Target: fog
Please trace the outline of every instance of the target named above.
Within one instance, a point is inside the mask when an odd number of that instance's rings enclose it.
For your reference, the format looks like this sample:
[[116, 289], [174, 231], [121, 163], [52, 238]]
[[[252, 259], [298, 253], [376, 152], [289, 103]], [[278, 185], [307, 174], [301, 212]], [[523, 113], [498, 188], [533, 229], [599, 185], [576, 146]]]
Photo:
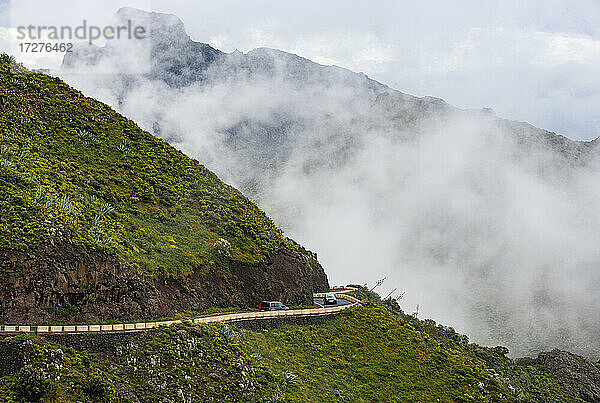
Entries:
[[94, 65], [76, 65], [57, 73], [87, 95], [99, 98], [196, 159], [254, 200], [292, 237], [317, 253], [333, 284], [373, 283], [386, 276], [381, 294], [407, 292], [399, 303], [410, 314], [419, 304], [419, 318], [430, 317], [469, 335], [472, 341], [488, 345], [507, 345], [515, 357], [557, 347], [600, 359], [599, 263], [600, 194], [597, 149], [589, 144], [577, 144], [535, 128], [497, 118], [491, 111], [462, 111], [433, 98], [414, 98], [342, 69], [325, 67], [279, 52], [267, 50], [229, 54], [200, 72], [201, 79], [173, 85], [166, 71], [149, 58], [149, 50], [130, 49], [131, 44], [119, 44], [95, 59]]

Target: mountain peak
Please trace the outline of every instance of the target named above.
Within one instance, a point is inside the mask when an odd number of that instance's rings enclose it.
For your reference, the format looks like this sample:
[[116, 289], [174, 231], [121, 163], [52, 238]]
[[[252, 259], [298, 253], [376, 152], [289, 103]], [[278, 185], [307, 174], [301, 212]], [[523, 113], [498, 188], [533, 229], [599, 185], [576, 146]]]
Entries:
[[115, 16], [120, 24], [125, 24], [129, 21], [136, 25], [143, 26], [148, 34], [148, 36], [154, 40], [159, 40], [163, 42], [168, 41], [189, 41], [190, 37], [186, 32], [184, 24], [176, 15], [156, 12], [151, 12], [129, 7], [123, 7], [116, 12]]

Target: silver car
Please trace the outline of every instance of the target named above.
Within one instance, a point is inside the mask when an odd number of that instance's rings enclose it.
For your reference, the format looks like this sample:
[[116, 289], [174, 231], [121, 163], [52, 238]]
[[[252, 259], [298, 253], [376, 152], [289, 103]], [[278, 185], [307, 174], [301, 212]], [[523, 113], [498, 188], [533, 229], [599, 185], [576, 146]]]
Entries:
[[323, 299], [324, 303], [324, 305], [333, 305], [337, 304], [337, 300], [334, 294], [332, 293], [326, 293]]
[[289, 308], [282, 303], [278, 301], [262, 301], [260, 308], [259, 307], [260, 311], [272, 311], [289, 310]]

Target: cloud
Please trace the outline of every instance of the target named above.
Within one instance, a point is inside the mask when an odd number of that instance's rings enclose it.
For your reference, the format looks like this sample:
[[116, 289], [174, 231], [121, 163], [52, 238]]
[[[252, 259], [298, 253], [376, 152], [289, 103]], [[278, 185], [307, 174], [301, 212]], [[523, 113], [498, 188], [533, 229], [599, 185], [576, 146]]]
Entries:
[[[596, 89], [600, 84], [596, 71], [600, 65], [600, 41], [584, 33], [552, 30], [544, 31], [536, 27], [485, 25], [485, 21], [480, 21], [480, 25], [460, 27], [448, 34], [434, 31], [430, 33], [417, 32], [404, 36], [379, 35], [368, 31], [345, 31], [327, 30], [289, 38], [270, 25], [271, 30], [251, 28], [241, 34], [217, 34], [208, 41], [219, 49], [248, 51], [254, 48], [264, 46], [282, 49], [311, 59], [322, 64], [343, 66], [355, 71], [361, 71], [407, 93], [440, 97], [457, 106], [468, 108], [492, 107], [499, 114], [508, 118], [530, 122], [576, 139], [594, 139], [600, 135], [598, 129], [600, 121], [594, 110], [600, 107]], [[593, 96], [582, 97], [582, 91]]]
[[598, 354], [595, 344], [599, 331], [594, 308], [599, 302], [596, 291], [599, 279], [596, 267], [600, 258], [600, 251], [594, 240], [600, 218], [591, 207], [600, 200], [600, 194], [590, 184], [598, 175], [597, 170], [560, 171], [554, 176], [540, 176], [536, 170], [553, 164], [551, 155], [529, 155], [529, 162], [515, 162], [513, 155], [523, 153], [511, 139], [485, 120], [453, 118], [425, 124], [416, 142], [399, 142], [379, 133], [341, 168], [305, 172], [306, 160], [315, 156], [297, 155], [265, 187], [259, 203], [297, 238], [316, 248], [334, 283], [353, 280], [373, 284], [377, 278], [387, 277], [386, 290], [396, 287], [407, 292], [402, 304], [409, 313], [419, 303], [422, 314], [465, 331], [477, 342], [508, 345], [514, 355], [533, 354], [540, 350], [555, 347], [570, 349], [594, 356]]
[[384, 74], [386, 81], [406, 92], [421, 95], [436, 95], [459, 107], [476, 108], [484, 106], [492, 107], [500, 116], [529, 122], [575, 139], [594, 139], [600, 134], [598, 130], [600, 118], [592, 111], [600, 107], [600, 79], [594, 73], [600, 66], [599, 41], [584, 35], [488, 27], [477, 27], [442, 41], [423, 41], [417, 53], [403, 61], [391, 61]]
[[[284, 49], [289, 52], [301, 55], [321, 64], [343, 66], [354, 71], [366, 71], [373, 73], [385, 70], [387, 63], [395, 59], [397, 53], [392, 45], [385, 44], [383, 40], [371, 32], [358, 33], [352, 32], [342, 32], [309, 36], [290, 41], [282, 40], [262, 30], [254, 30], [249, 32], [247, 45], [240, 49], [249, 50], [258, 47], [270, 47], [280, 49]], [[218, 39], [214, 45], [225, 45], [226, 50], [228, 46]]]
[[573, 62], [585, 64], [598, 64], [600, 61], [600, 40], [595, 40], [589, 37], [571, 35], [540, 32], [534, 34], [535, 41], [541, 42], [539, 58], [533, 62], [535, 63], [547, 66], [559, 65], [564, 63]]

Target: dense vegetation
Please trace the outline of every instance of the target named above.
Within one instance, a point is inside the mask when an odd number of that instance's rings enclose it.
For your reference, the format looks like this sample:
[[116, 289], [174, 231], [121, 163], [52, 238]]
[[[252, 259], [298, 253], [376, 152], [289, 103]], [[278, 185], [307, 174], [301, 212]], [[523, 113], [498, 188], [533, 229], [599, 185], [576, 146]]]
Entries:
[[4, 376], [0, 385], [0, 396], [5, 401], [31, 399], [32, 389], [44, 401], [125, 401], [134, 398], [140, 401], [342, 401], [349, 402], [372, 401], [424, 402], [575, 401], [546, 368], [529, 363], [516, 364], [505, 356], [505, 348], [485, 348], [473, 344], [450, 328], [400, 314], [379, 301], [372, 300], [319, 325], [305, 326], [288, 325], [271, 331], [253, 332], [226, 325], [200, 326], [181, 325], [125, 336], [113, 355], [98, 356], [51, 344], [36, 336], [22, 335], [5, 339], [1, 344], [18, 346], [27, 358], [25, 367]]
[[60, 80], [41, 73], [28, 72], [6, 54], [0, 57], [0, 248], [26, 249], [45, 244], [67, 242], [110, 252], [137, 266], [144, 272], [177, 274], [188, 273], [198, 267], [219, 265], [225, 257], [247, 264], [255, 264], [262, 261], [282, 243], [291, 244], [266, 216], [255, 205], [233, 188], [223, 183], [210, 171], [163, 141], [142, 130], [134, 123], [100, 102], [86, 97]]
[[285, 327], [271, 332], [251, 334], [271, 371], [293, 371], [302, 382], [297, 388], [286, 388], [280, 392], [289, 401], [411, 401], [418, 402], [551, 401], [556, 402], [575, 401], [548, 370], [538, 365], [518, 365], [504, 356], [506, 348], [487, 348], [468, 343], [466, 336], [457, 334], [453, 329], [411, 317], [409, 321], [376, 304], [368, 304], [345, 313], [338, 318], [319, 326], [303, 327]]

